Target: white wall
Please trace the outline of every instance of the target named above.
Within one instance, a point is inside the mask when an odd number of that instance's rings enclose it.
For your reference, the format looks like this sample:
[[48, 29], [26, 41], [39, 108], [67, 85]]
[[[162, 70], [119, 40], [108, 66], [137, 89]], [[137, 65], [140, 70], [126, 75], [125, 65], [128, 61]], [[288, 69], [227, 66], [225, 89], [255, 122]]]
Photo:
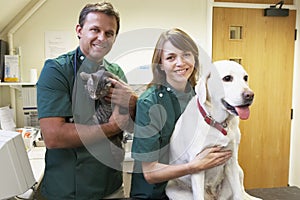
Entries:
[[[110, 0], [120, 12], [121, 16], [121, 28], [119, 37], [133, 30], [160, 29], [168, 29], [174, 27], [181, 28], [191, 35], [199, 44], [211, 54], [211, 18], [210, 14], [212, 5], [223, 5], [214, 3], [210, 0], [190, 0], [188, 1], [176, 0]], [[20, 27], [14, 35], [14, 47], [20, 47], [22, 53], [21, 61], [22, 65], [21, 72], [23, 81], [29, 81], [29, 68], [37, 68], [39, 74], [45, 59], [44, 51], [45, 47], [44, 42], [44, 35], [46, 31], [69, 31], [73, 34], [71, 50], [76, 48], [78, 43], [75, 32], [75, 28], [80, 10], [86, 3], [97, 1], [69, 0], [47, 0], [45, 4], [28, 20]], [[294, 76], [294, 95], [293, 99], [294, 119], [292, 124], [291, 145], [290, 180], [290, 185], [296, 185], [300, 187], [300, 163], [296, 157], [297, 147], [299, 153], [300, 141], [300, 126], [299, 117], [300, 109], [299, 105], [300, 99], [300, 82], [300, 73], [298, 68], [299, 64], [299, 50], [300, 46], [298, 33], [298, 40], [296, 43], [295, 65]], [[154, 31], [153, 35], [146, 35], [151, 40], [156, 39], [158, 33]], [[119, 58], [117, 60], [126, 64], [134, 62], [134, 57], [129, 61], [125, 61]], [[297, 20], [298, 31], [300, 18], [298, 12]], [[113, 50], [119, 47], [117, 43]], [[296, 5], [299, 10], [300, 5]]]
[[299, 187], [300, 187], [300, 161], [299, 157], [300, 139], [300, 84], [300, 68], [299, 70], [300, 62], [300, 33], [299, 35], [300, 27], [300, 3], [298, 0], [294, 0], [295, 3], [297, 8], [297, 15], [296, 28], [298, 31], [297, 35], [297, 39], [295, 43], [295, 57], [294, 68], [293, 91], [293, 100], [294, 118], [292, 121], [291, 139], [290, 148], [290, 161], [289, 180], [289, 184], [291, 185], [295, 185]]
[[[128, 0], [124, 1], [116, 0], [112, 0], [112, 2], [119, 11], [121, 16], [121, 27], [120, 34], [137, 29], [151, 28], [168, 29], [174, 27], [182, 28], [202, 44], [206, 45], [206, 22], [205, 1], [191, 0], [187, 2], [180, 0], [166, 0], [162, 1], [158, 0]], [[95, 2], [97, 1], [49, 0], [28, 20], [21, 27], [14, 35], [14, 47], [21, 47], [21, 59], [22, 65], [21, 72], [23, 81], [29, 81], [29, 72], [24, 69], [37, 68], [40, 73], [44, 60], [44, 35], [46, 31], [68, 31], [73, 34], [72, 43], [73, 48], [77, 47], [78, 42], [75, 31], [75, 27], [77, 23], [80, 10], [87, 2]]]

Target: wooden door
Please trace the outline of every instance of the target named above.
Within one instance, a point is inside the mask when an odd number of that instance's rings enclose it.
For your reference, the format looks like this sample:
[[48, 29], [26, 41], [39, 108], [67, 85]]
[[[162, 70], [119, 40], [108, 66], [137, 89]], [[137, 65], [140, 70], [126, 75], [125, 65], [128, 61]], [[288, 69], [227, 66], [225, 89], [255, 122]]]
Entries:
[[250, 87], [254, 90], [255, 94], [254, 103], [251, 107], [251, 111], [250, 118], [245, 121], [241, 121], [240, 125], [242, 136], [239, 152], [239, 162], [245, 173], [245, 185], [246, 189], [257, 188], [263, 188], [287, 186], [288, 182], [290, 137], [292, 98], [292, 86], [293, 72], [295, 29], [296, 11], [290, 11], [289, 17], [263, 17], [263, 9], [217, 8], [213, 8], [213, 60], [228, 59], [239, 61], [249, 73], [249, 79]]

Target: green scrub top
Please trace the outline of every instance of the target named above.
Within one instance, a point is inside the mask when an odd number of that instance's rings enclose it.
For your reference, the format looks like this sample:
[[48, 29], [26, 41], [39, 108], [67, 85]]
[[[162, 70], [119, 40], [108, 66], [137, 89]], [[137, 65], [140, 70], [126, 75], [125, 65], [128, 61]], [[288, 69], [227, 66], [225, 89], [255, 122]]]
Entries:
[[[108, 140], [104, 140], [96, 145], [90, 146], [83, 146], [78, 148], [50, 149], [46, 149], [45, 162], [46, 164], [41, 187], [42, 193], [48, 200], [93, 200], [100, 199], [116, 191], [122, 184], [122, 172], [111, 166], [109, 162], [113, 162], [110, 147]], [[54, 59], [48, 59], [45, 63], [37, 83], [37, 93], [38, 113], [39, 119], [47, 117], [63, 117], [67, 119], [74, 119], [76, 123], [90, 124], [93, 115], [95, 111], [95, 102], [88, 98], [84, 90], [84, 86], [73, 75], [79, 71], [94, 72], [100, 67], [89, 61], [77, 47], [77, 49]], [[122, 70], [118, 65], [109, 63], [104, 59], [102, 64], [109, 71], [113, 73], [126, 82], [127, 81]], [[108, 163], [103, 163], [101, 159], [104, 159]], [[121, 170], [121, 163], [118, 164]]]
[[177, 92], [170, 86], [167, 83], [166, 86], [153, 86], [146, 90], [139, 98], [137, 103], [134, 132], [134, 137], [132, 147], [132, 158], [135, 160], [134, 165], [134, 172], [132, 175], [131, 191], [130, 195], [131, 197], [147, 199], [167, 199], [165, 192], [166, 182], [154, 184], [149, 184], [145, 179], [142, 172], [142, 162], [151, 162], [158, 161], [159, 163], [168, 164], [169, 160], [169, 142], [177, 120], [186, 107], [191, 98], [195, 95], [194, 90], [190, 87], [187, 91], [189, 92]]

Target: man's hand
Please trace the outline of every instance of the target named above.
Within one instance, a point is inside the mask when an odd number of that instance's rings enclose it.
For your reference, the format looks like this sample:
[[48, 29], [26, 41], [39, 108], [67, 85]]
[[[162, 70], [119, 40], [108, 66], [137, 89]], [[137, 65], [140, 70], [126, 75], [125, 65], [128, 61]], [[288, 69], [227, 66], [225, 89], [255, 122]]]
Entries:
[[113, 125], [116, 130], [117, 131], [113, 131], [117, 133], [118, 132], [121, 130], [127, 130], [132, 120], [131, 121], [129, 113], [125, 114], [120, 114], [120, 110], [119, 112], [120, 107], [117, 104], [114, 108], [113, 112], [109, 120], [109, 123], [113, 124]]
[[135, 117], [135, 113], [136, 103], [138, 97], [136, 93], [131, 89], [129, 85], [124, 82], [120, 80], [118, 81], [114, 79], [110, 79], [111, 83], [112, 83], [112, 87], [109, 94], [106, 98], [106, 100], [107, 100], [114, 104], [129, 110], [130, 115], [133, 121], [134, 121]]

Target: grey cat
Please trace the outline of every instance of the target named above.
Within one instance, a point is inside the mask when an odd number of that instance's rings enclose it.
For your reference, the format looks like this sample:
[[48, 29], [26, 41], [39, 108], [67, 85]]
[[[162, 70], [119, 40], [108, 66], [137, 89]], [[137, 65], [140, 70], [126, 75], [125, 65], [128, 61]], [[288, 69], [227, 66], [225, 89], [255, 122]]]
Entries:
[[[108, 123], [109, 119], [112, 114], [112, 107], [111, 103], [105, 100], [104, 97], [108, 95], [109, 91], [112, 86], [111, 82], [108, 78], [119, 80], [119, 78], [106, 70], [103, 66], [97, 71], [93, 73], [89, 74], [85, 72], [80, 72], [80, 76], [85, 83], [85, 88], [90, 98], [98, 102], [94, 102], [98, 104], [96, 110], [95, 108], [95, 113], [93, 117], [95, 123], [99, 124]], [[117, 162], [122, 162], [124, 159], [125, 152], [122, 145], [123, 135], [123, 131], [118, 134], [108, 138], [111, 142], [110, 146], [114, 157]], [[127, 109], [120, 107], [120, 114], [125, 114], [129, 111]]]

